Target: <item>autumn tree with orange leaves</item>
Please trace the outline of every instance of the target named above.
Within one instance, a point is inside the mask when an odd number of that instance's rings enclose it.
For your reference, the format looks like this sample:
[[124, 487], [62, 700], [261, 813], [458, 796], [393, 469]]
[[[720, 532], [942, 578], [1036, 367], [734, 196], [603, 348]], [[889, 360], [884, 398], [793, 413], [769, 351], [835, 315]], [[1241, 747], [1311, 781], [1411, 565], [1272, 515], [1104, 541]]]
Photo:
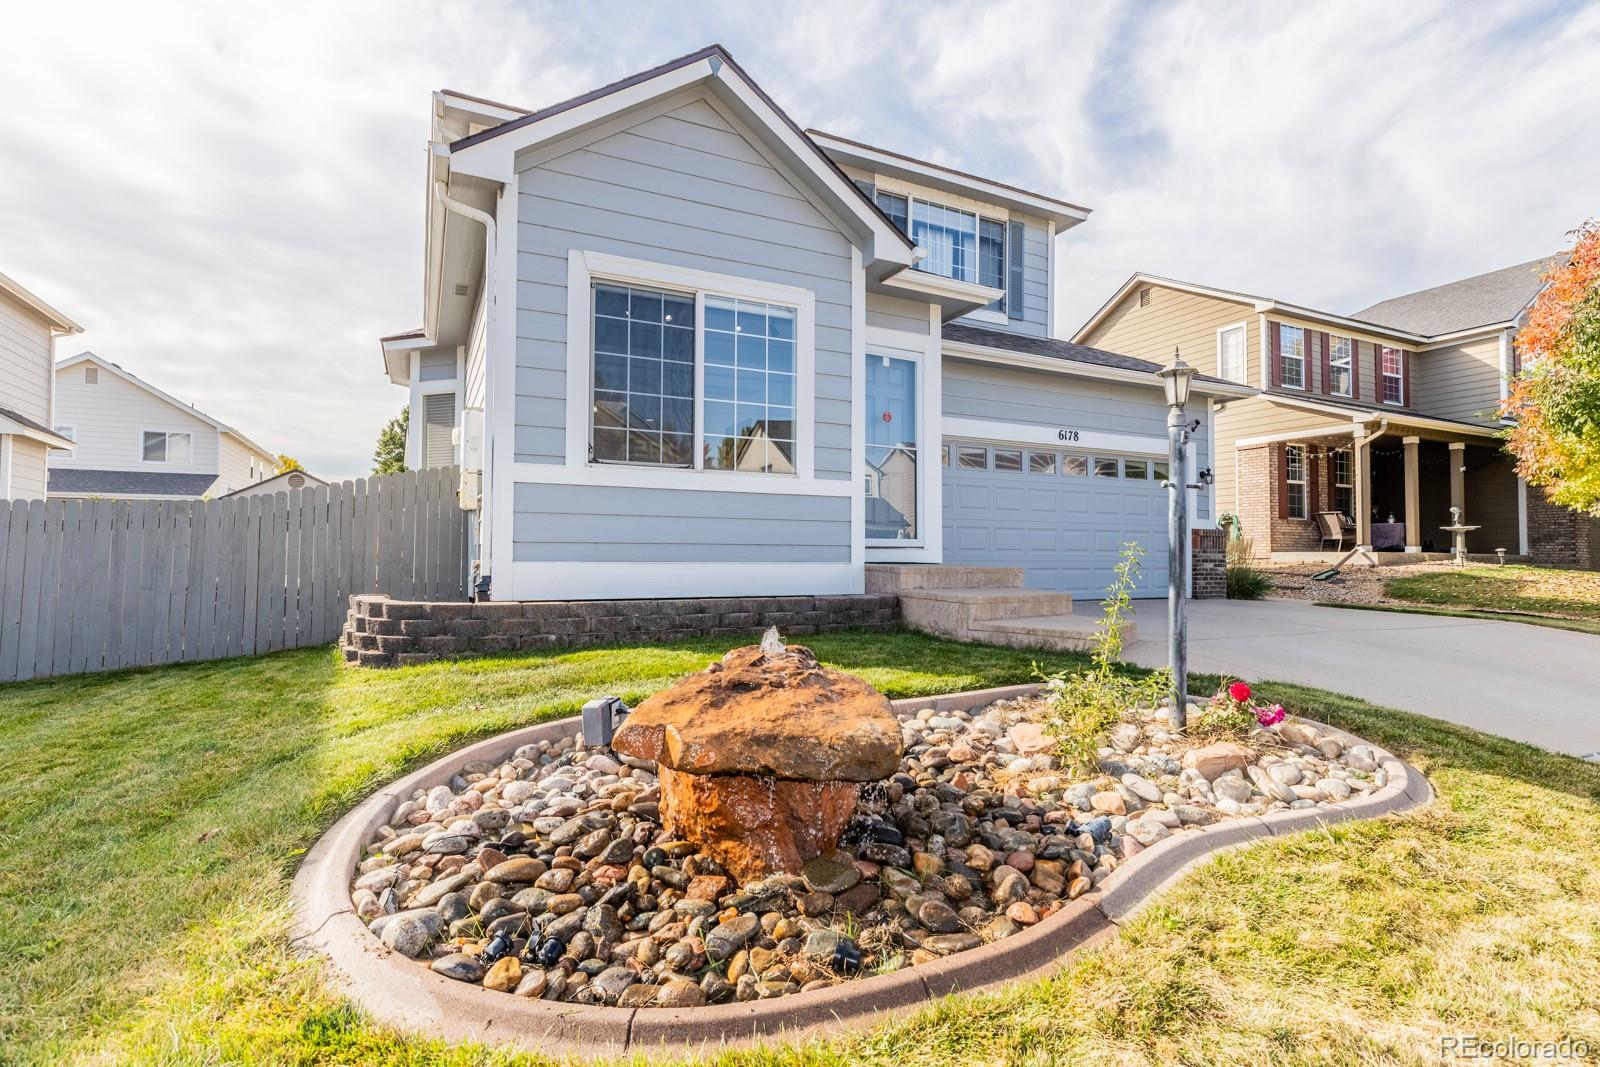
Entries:
[[1522, 370], [1512, 382], [1501, 412], [1518, 420], [1507, 433], [1507, 447], [1515, 457], [1518, 473], [1532, 484], [1543, 486], [1549, 499], [1558, 504], [1600, 516], [1600, 220], [1590, 220], [1574, 232], [1575, 244], [1565, 264], [1551, 269], [1515, 340]]

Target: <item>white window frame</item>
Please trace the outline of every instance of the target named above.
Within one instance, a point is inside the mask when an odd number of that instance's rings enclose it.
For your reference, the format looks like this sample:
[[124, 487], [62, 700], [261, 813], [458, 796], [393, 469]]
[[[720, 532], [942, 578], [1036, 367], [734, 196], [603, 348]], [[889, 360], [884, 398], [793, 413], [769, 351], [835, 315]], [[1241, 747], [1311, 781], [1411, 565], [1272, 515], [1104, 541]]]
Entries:
[[[139, 457], [141, 463], [165, 465], [192, 466], [195, 462], [195, 433], [191, 430], [177, 430], [144, 428], [140, 430], [139, 443]], [[145, 459], [145, 436], [159, 433], [168, 438], [164, 444], [164, 458], [159, 460]], [[170, 438], [174, 435], [183, 435], [189, 438], [189, 446], [190, 454], [187, 460], [179, 463], [170, 458]]]
[[[1303, 521], [1309, 519], [1311, 510], [1309, 476], [1309, 453], [1305, 446], [1289, 444], [1284, 449], [1285, 474], [1286, 510], [1289, 519]], [[1288, 491], [1298, 485], [1301, 490], [1301, 508], [1302, 514], [1296, 515], [1292, 496]], [[1298, 479], [1291, 476], [1290, 455], [1298, 452], [1300, 459], [1300, 475]]]
[[[1000, 289], [1006, 290], [1006, 274], [1009, 261], [1009, 212], [1005, 209], [953, 194], [947, 195], [899, 184], [892, 181], [887, 184], [876, 184], [874, 200], [878, 193], [902, 197], [907, 201], [907, 235], [909, 239], [915, 203], [954, 210], [974, 215], [979, 222], [985, 219], [999, 224], [1002, 229], [1002, 268]], [[999, 308], [982, 307], [966, 314], [964, 318], [1004, 323], [1009, 321], [1005, 295], [1000, 298]], [[978, 243], [981, 225], [975, 228], [974, 257], [977, 271]], [[933, 271], [923, 271], [938, 277], [946, 277]], [[981, 275], [975, 275], [973, 282], [978, 284]]]
[[[1405, 361], [1406, 355], [1404, 350], [1393, 346], [1379, 345], [1375, 362], [1378, 374], [1379, 402], [1389, 406], [1405, 406], [1406, 402]], [[1384, 355], [1390, 352], [1394, 353], [1398, 360], [1399, 372], [1391, 375], [1384, 367]], [[1391, 379], [1395, 381], [1398, 400], [1388, 400], [1387, 395], [1387, 384]]]
[[[1218, 376], [1224, 379], [1242, 384], [1248, 384], [1248, 325], [1245, 320], [1219, 328], [1216, 332], [1216, 344]], [[1237, 375], [1229, 374], [1223, 363], [1223, 337], [1237, 330], [1241, 336], [1240, 351], [1240, 362]]]
[[[1328, 342], [1329, 394], [1348, 398], [1353, 396], [1355, 339], [1351, 337], [1329, 335]], [[1344, 369], [1346, 386], [1343, 392], [1334, 388], [1332, 383], [1336, 380], [1333, 371], [1340, 368]], [[1338, 344], [1342, 341], [1345, 347], [1345, 356], [1342, 364], [1337, 361], [1335, 354]]]
[[[1350, 449], [1337, 449], [1328, 453], [1328, 460], [1332, 474], [1331, 479], [1334, 491], [1334, 497], [1329, 503], [1332, 508], [1340, 511], [1353, 521], [1354, 517], [1354, 457]], [[1351, 506], [1349, 513], [1345, 513], [1338, 505], [1342, 490], [1349, 490]], [[1340, 481], [1340, 457], [1344, 458], [1344, 481]]]
[[[569, 472], [580, 472], [582, 483], [626, 486], [849, 495], [854, 480], [818, 480], [815, 476], [815, 293], [810, 290], [672, 265], [576, 249], [569, 254], [568, 284], [565, 466]], [[593, 287], [594, 282], [612, 282], [695, 294], [695, 419], [692, 467], [677, 467], [590, 460], [593, 359]], [[704, 423], [704, 297], [709, 294], [784, 305], [796, 309], [795, 366], [795, 473], [708, 470], [703, 467]], [[549, 480], [551, 465], [518, 464], [520, 468], [546, 476], [535, 480]]]
[[[897, 344], [882, 343], [881, 338], [888, 331], [872, 331], [880, 340], [868, 337], [866, 347], [866, 359], [897, 359], [911, 362], [915, 368], [914, 404], [918, 437], [915, 445], [917, 466], [917, 513], [914, 518], [919, 536], [905, 539], [864, 538], [865, 546], [870, 550], [921, 549], [931, 545], [926, 524], [930, 510], [926, 494], [939, 491], [939, 483], [935, 478], [942, 478], [942, 467], [932, 468], [923, 461], [928, 450], [925, 417], [928, 410], [926, 372], [929, 365], [924, 352]], [[864, 440], [862, 444], [864, 462], [867, 448]]]
[[[1307, 339], [1308, 331], [1305, 327], [1287, 323], [1279, 323], [1277, 327], [1279, 336], [1278, 352], [1277, 357], [1279, 361], [1279, 387], [1305, 392], [1307, 388]], [[1301, 332], [1299, 356], [1292, 356], [1285, 345], [1284, 331], [1291, 329]], [[1286, 365], [1292, 360], [1298, 360], [1300, 369], [1299, 385], [1289, 385], [1285, 371]]]

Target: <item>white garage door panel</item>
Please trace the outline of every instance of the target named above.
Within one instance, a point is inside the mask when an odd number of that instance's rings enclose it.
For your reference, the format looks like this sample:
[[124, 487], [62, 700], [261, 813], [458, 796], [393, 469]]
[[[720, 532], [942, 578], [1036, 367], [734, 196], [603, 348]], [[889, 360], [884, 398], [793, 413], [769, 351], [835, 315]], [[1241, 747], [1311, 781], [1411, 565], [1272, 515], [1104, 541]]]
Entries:
[[1136, 596], [1164, 596], [1166, 589], [1166, 493], [1155, 480], [1090, 477], [945, 467], [943, 473], [945, 563], [1023, 568], [1029, 587], [1068, 591], [1081, 598], [1099, 598], [1112, 579], [1123, 543], [1132, 540], [1146, 549]]

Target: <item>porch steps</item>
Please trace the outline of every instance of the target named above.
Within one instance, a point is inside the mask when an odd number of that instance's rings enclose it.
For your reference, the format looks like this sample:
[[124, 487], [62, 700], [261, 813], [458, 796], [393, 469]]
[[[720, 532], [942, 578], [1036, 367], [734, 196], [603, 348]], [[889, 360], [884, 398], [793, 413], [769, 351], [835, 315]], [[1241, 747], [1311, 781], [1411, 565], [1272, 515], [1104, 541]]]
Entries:
[[961, 641], [1008, 647], [1079, 651], [1088, 648], [1097, 620], [1093, 616], [1074, 615], [1071, 594], [1025, 588], [1022, 569], [935, 565], [872, 565], [867, 566], [866, 587], [869, 592], [897, 594], [902, 624], [911, 629]]

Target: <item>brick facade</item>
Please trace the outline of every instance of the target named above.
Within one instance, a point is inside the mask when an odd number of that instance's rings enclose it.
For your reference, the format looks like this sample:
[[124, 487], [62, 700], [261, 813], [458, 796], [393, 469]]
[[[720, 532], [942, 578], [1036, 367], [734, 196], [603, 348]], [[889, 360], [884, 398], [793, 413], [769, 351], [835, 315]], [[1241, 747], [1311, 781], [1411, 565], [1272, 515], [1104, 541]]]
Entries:
[[1282, 504], [1284, 479], [1285, 446], [1280, 443], [1237, 449], [1240, 533], [1250, 544], [1252, 555], [1264, 558], [1273, 552], [1316, 551], [1321, 547], [1320, 531], [1315, 520], [1318, 511], [1329, 510], [1327, 468], [1330, 458], [1324, 450], [1308, 449], [1307, 468], [1308, 517], [1304, 519], [1286, 518]]
[[1227, 589], [1226, 560], [1227, 531], [1219, 529], [1193, 529], [1191, 533], [1191, 555], [1192, 599], [1204, 599], [1225, 598]]
[[381, 595], [352, 596], [350, 611], [339, 641], [345, 661], [363, 666], [383, 667], [416, 664], [459, 655], [588, 646], [630, 640], [672, 640], [709, 636], [749, 639], [775, 624], [788, 638], [855, 628], [885, 630], [898, 623], [898, 598], [893, 595], [854, 595], [595, 601], [490, 602], [486, 603], [397, 601]]
[[1527, 492], [1527, 515], [1529, 550], [1532, 561], [1537, 565], [1591, 569], [1600, 568], [1600, 558], [1596, 558], [1595, 520], [1588, 516], [1549, 502], [1541, 488], [1529, 485]]

